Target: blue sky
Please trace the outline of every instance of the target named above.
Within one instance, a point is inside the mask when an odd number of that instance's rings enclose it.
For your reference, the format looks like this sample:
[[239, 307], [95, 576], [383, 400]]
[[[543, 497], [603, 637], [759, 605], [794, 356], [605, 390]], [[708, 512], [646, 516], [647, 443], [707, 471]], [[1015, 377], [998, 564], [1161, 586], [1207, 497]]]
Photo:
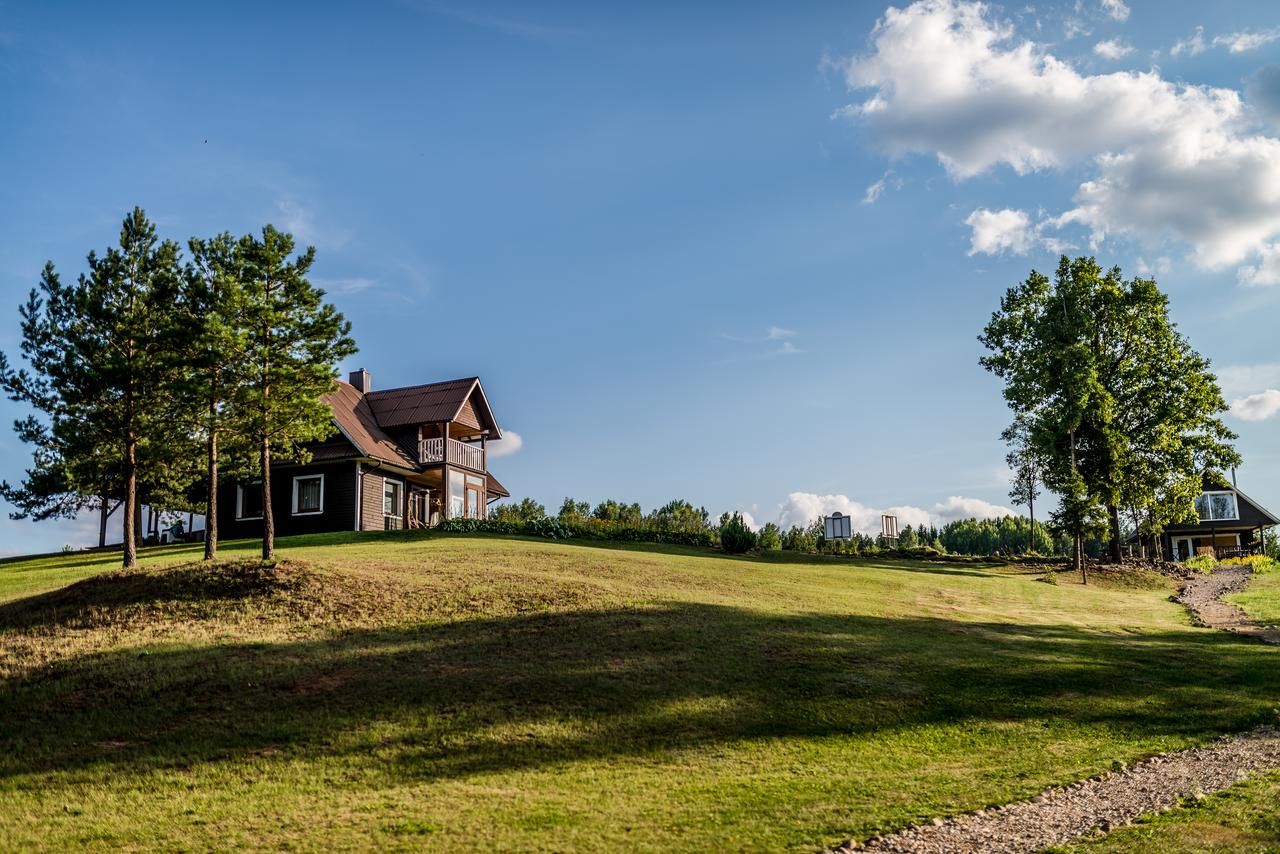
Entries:
[[[798, 521], [822, 509], [940, 520], [1008, 505], [1000, 430], [1008, 420], [998, 382], [979, 368], [977, 335], [1005, 289], [1067, 250], [1156, 275], [1181, 328], [1221, 373], [1246, 461], [1240, 485], [1265, 504], [1280, 508], [1280, 356], [1274, 344], [1280, 310], [1280, 85], [1280, 17], [1269, 3], [1082, 2], [983, 7], [939, 0], [890, 9], [884, 4], [371, 3], [338, 5], [0, 4], [0, 234], [0, 302], [11, 306], [0, 326], [0, 349], [16, 353], [17, 308], [47, 259], [74, 276], [88, 250], [114, 243], [123, 213], [140, 204], [173, 239], [277, 224], [318, 248], [315, 278], [352, 322], [361, 352], [342, 368], [368, 367], [378, 388], [480, 374], [502, 425], [522, 443], [492, 466], [516, 496], [532, 495], [554, 509], [562, 497], [635, 499], [648, 508], [680, 495], [718, 511], [743, 508], [757, 521]], [[50, 548], [92, 540], [94, 524], [1, 521], [0, 552]], [[18, 479], [29, 454], [6, 429], [0, 432], [0, 477]], [[2, 401], [0, 425], [23, 413]]]

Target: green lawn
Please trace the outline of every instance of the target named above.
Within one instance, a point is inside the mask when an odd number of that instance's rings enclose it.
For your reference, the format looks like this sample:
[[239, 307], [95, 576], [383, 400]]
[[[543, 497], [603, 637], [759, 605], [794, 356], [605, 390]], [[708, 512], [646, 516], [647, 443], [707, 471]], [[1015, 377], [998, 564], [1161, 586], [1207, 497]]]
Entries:
[[1265, 625], [1280, 626], [1280, 572], [1275, 570], [1254, 575], [1247, 591], [1227, 597], [1229, 601], [1238, 605], [1246, 611], [1253, 621]]
[[[1038, 572], [992, 566], [849, 562], [811, 558], [732, 559], [693, 549], [584, 545], [525, 540], [395, 534], [301, 538], [279, 544], [287, 563], [274, 572], [193, 564], [198, 548], [146, 551], [147, 572], [105, 575], [115, 556], [68, 556], [0, 566], [0, 838], [12, 848], [214, 848], [598, 850], [811, 850], [915, 821], [1007, 801], [1155, 752], [1179, 748], [1274, 719], [1280, 688], [1280, 650], [1191, 626], [1163, 585], [1043, 583]], [[226, 549], [248, 557], [254, 543]]]

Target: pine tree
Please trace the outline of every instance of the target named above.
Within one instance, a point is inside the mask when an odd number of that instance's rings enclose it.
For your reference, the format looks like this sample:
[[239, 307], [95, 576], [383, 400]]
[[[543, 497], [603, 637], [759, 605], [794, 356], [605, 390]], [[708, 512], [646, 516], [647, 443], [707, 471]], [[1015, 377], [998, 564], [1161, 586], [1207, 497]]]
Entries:
[[194, 431], [203, 437], [205, 447], [204, 462], [205, 560], [213, 560], [217, 555], [219, 523], [217, 501], [221, 452], [220, 439], [237, 437], [226, 429], [230, 416], [229, 401], [239, 383], [245, 380], [243, 368], [249, 345], [245, 314], [243, 245], [228, 232], [209, 239], [192, 238], [188, 243], [192, 259], [185, 272], [182, 295], [177, 314], [186, 334], [178, 351], [188, 364], [190, 377], [183, 389], [183, 410]]
[[354, 354], [356, 347], [349, 335], [350, 325], [306, 278], [315, 258], [314, 246], [293, 258], [295, 245], [292, 236], [267, 225], [259, 238], [251, 235], [241, 239], [238, 250], [243, 267], [243, 319], [248, 338], [243, 361], [245, 376], [229, 393], [228, 408], [239, 433], [257, 449], [262, 486], [263, 522], [262, 557], [265, 562], [274, 559], [274, 523], [271, 463], [276, 456], [300, 463], [310, 460], [303, 444], [326, 437], [332, 429], [330, 411], [321, 398], [335, 387], [337, 362]]
[[166, 417], [172, 387], [168, 373], [166, 326], [177, 289], [179, 251], [176, 243], [159, 241], [156, 229], [138, 207], [123, 221], [119, 247], [88, 255], [88, 271], [73, 285], [62, 285], [51, 263], [46, 266], [39, 290], [33, 290], [22, 312], [22, 352], [32, 371], [12, 370], [7, 360], [0, 364], [0, 382], [11, 397], [28, 403], [48, 417], [48, 426], [30, 419], [19, 431], [21, 438], [43, 442], [34, 468], [19, 491], [38, 504], [41, 492], [51, 500], [61, 500], [66, 511], [82, 509], [94, 496], [105, 502], [113, 492], [123, 492], [124, 518], [123, 566], [136, 566], [137, 558], [140, 474], [150, 473], [147, 485], [156, 492], [168, 488], [166, 463], [178, 453]]

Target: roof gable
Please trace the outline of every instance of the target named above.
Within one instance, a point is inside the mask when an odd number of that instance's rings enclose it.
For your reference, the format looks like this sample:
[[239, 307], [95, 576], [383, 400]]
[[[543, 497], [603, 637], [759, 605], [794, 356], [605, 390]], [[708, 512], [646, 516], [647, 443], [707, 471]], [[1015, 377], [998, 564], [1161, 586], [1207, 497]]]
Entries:
[[363, 395], [376, 424], [385, 429], [433, 422], [456, 421], [463, 415], [465, 409], [469, 407], [468, 414], [474, 413], [476, 425], [481, 430], [488, 429], [490, 438], [500, 438], [500, 432], [477, 376], [462, 379], [370, 392]]
[[384, 433], [367, 402], [368, 397], [347, 383], [338, 380], [336, 390], [323, 398], [333, 413], [334, 421], [340, 431], [361, 455], [393, 464], [413, 468], [417, 464], [401, 447]]

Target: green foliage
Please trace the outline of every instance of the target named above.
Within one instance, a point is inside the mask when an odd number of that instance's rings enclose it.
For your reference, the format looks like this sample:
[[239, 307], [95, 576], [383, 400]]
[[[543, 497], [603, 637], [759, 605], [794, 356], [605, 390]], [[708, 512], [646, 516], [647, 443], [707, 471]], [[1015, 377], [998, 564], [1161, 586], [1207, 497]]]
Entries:
[[610, 499], [597, 505], [591, 514], [593, 518], [608, 521], [620, 522], [629, 525], [636, 525], [640, 523], [643, 517], [643, 511], [638, 503], [627, 504]]
[[1264, 553], [1276, 561], [1280, 562], [1280, 533], [1273, 529], [1266, 531], [1264, 537]]
[[1219, 564], [1218, 560], [1211, 554], [1197, 554], [1183, 561], [1182, 565], [1188, 569], [1205, 573], [1212, 572]]
[[1253, 572], [1258, 574], [1277, 571], [1280, 567], [1280, 562], [1267, 555], [1249, 555], [1247, 556], [1233, 557], [1222, 560], [1221, 565], [1249, 566]]
[[244, 287], [241, 319], [248, 343], [244, 356], [244, 381], [233, 388], [228, 402], [236, 428], [259, 452], [259, 474], [262, 479], [263, 532], [262, 559], [270, 560], [274, 550], [271, 469], [273, 454], [297, 462], [309, 461], [304, 443], [325, 438], [332, 432], [332, 413], [321, 397], [335, 388], [336, 363], [357, 351], [347, 322], [332, 304], [324, 302], [324, 291], [313, 286], [306, 277], [315, 259], [314, 246], [294, 257], [293, 237], [267, 224], [259, 237], [247, 235], [238, 242]]
[[433, 530], [449, 533], [469, 533], [530, 536], [551, 539], [575, 539], [599, 541], [638, 542], [705, 547], [709, 548], [715, 546], [715, 536], [710, 530], [686, 531], [663, 529], [649, 525], [629, 525], [624, 523], [590, 518], [572, 520], [561, 517], [544, 517], [525, 519], [473, 519], [461, 518], [445, 520]]
[[1058, 586], [1059, 582], [1057, 573], [1053, 571], [1049, 571], [1039, 578], [1041, 581], [1052, 586]]
[[782, 537], [780, 529], [775, 523], [769, 522], [764, 525], [758, 535], [758, 547], [763, 551], [779, 550], [782, 546]]
[[522, 522], [545, 518], [547, 514], [544, 506], [531, 498], [526, 497], [516, 504], [499, 504], [492, 509], [489, 514], [490, 519], [506, 522]]
[[566, 497], [563, 501], [558, 513], [558, 517], [562, 520], [569, 521], [579, 521], [584, 520], [590, 516], [591, 508], [590, 503], [585, 501], [580, 502], [576, 501], [570, 497]]
[[1238, 464], [1239, 458], [1231, 444], [1235, 437], [1218, 416], [1228, 408], [1206, 360], [1193, 350], [1168, 318], [1168, 299], [1150, 279], [1123, 280], [1118, 267], [1104, 272], [1093, 258], [1061, 258], [1053, 284], [1034, 270], [1024, 283], [1008, 291], [979, 339], [990, 352], [980, 363], [1005, 382], [1004, 397], [1016, 415], [1012, 431], [1022, 435], [1046, 485], [1061, 497], [1054, 527], [1074, 538], [1088, 537], [1095, 529], [1100, 509], [1106, 508], [1113, 558], [1118, 558], [1121, 538], [1119, 507], [1136, 508], [1146, 535], [1195, 513], [1190, 502], [1205, 470]]
[[727, 554], [744, 554], [757, 546], [757, 535], [746, 524], [741, 514], [736, 512], [731, 515], [726, 513], [720, 520], [719, 532], [721, 547]]

